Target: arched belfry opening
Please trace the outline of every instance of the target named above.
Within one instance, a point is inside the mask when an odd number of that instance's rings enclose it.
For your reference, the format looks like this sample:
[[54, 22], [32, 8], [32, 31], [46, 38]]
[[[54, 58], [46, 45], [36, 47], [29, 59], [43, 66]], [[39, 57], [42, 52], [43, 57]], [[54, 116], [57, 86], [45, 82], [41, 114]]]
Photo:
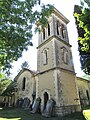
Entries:
[[57, 35], [60, 35], [60, 31], [59, 30], [60, 24], [58, 20], [57, 21]]
[[49, 96], [47, 92], [45, 92], [44, 95], [44, 110], [46, 107], [46, 105], [49, 98]]
[[42, 28], [43, 34], [43, 40], [45, 40], [45, 28]]
[[48, 22], [48, 36], [50, 36], [50, 26]]

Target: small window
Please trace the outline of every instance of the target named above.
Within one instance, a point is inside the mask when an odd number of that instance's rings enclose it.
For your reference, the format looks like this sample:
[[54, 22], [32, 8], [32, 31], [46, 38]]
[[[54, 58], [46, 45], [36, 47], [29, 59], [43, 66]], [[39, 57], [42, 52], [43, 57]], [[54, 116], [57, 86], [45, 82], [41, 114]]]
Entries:
[[86, 92], [87, 98], [89, 101], [89, 93], [87, 89]]
[[48, 64], [48, 54], [46, 49], [44, 52], [46, 60], [46, 64]]
[[48, 36], [50, 36], [50, 25], [48, 23]]
[[25, 89], [26, 78], [24, 76], [22, 83], [22, 90], [26, 90]]
[[79, 90], [79, 97], [81, 100], [81, 94]]

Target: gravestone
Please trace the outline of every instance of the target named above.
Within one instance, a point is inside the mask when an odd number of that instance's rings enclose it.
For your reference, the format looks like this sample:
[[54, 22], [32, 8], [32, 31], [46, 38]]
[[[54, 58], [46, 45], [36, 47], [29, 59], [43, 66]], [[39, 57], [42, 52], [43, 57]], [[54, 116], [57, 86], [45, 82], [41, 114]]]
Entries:
[[40, 108], [41, 98], [37, 98], [34, 102], [32, 106], [32, 110], [31, 113], [35, 113], [40, 112]]
[[23, 104], [24, 99], [23, 98], [19, 98], [21, 99], [18, 99], [16, 103], [16, 107], [20, 107], [21, 108]]
[[42, 112], [42, 116], [49, 117], [51, 117], [52, 116], [53, 108], [55, 104], [55, 101], [52, 99], [51, 99], [47, 101], [46, 107], [44, 111]]
[[30, 105], [30, 101], [26, 96], [26, 99], [25, 97], [22, 105], [22, 108], [26, 110], [27, 109], [29, 109]]

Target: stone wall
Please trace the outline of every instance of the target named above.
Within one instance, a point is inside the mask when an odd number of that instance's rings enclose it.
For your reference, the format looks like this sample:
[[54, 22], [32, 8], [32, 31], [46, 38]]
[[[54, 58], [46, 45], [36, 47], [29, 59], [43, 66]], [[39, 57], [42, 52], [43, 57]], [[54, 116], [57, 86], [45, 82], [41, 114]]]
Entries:
[[[18, 90], [16, 96], [17, 99], [22, 98], [26, 98], [26, 97], [30, 99], [31, 103], [33, 101], [33, 97], [32, 97], [35, 93], [36, 95], [36, 81], [34, 75], [28, 70], [23, 71], [21, 74], [20, 73], [17, 79]], [[25, 80], [24, 82], [23, 84], [23, 80]], [[24, 86], [22, 85], [25, 84]]]
[[69, 106], [54, 106], [53, 112], [53, 116], [62, 116], [76, 112], [80, 112], [81, 110], [81, 106], [79, 105], [73, 105]]
[[82, 106], [85, 106], [90, 104], [90, 81], [83, 78], [77, 77], [77, 81], [76, 81], [78, 89], [79, 97], [80, 97], [80, 101]]

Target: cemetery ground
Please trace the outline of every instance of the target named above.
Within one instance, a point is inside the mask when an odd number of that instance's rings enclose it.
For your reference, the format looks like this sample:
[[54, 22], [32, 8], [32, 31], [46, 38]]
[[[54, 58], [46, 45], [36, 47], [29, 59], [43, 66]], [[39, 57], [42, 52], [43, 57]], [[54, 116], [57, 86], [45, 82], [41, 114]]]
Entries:
[[[75, 113], [70, 114], [72, 115], [67, 115], [64, 117], [56, 117], [46, 118], [39, 114], [31, 114], [30, 111], [26, 111], [22, 109], [18, 108], [0, 108], [0, 120], [85, 120], [82, 113], [81, 112]], [[90, 120], [89, 118], [88, 120]]]

